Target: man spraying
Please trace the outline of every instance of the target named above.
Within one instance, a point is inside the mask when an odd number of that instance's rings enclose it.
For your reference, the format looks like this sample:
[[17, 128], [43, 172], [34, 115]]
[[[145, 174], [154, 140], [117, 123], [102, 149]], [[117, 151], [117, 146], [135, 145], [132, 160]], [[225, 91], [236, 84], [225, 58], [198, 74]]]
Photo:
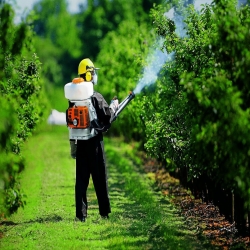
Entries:
[[111, 124], [115, 117], [115, 113], [118, 109], [118, 99], [112, 101], [110, 107], [100, 93], [94, 91], [93, 86], [97, 84], [97, 72], [98, 68], [95, 68], [93, 62], [87, 58], [81, 61], [78, 67], [78, 73], [79, 77], [74, 79], [71, 83], [66, 84], [64, 88], [65, 96], [69, 101], [69, 108], [67, 109], [66, 116], [67, 124], [69, 131], [69, 135], [71, 150], [71, 156], [76, 159], [76, 171], [75, 194], [75, 210], [76, 220], [83, 222], [86, 220], [88, 207], [87, 198], [87, 190], [89, 183], [90, 175], [91, 175], [96, 193], [101, 217], [107, 218], [111, 212], [108, 190], [106, 166], [104, 153], [103, 132], [106, 132], [110, 128]]

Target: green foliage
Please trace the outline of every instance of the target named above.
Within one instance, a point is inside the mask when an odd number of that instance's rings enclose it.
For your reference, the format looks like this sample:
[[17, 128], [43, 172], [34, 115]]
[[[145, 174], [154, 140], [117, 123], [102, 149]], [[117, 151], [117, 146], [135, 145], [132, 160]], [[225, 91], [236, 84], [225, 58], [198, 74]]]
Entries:
[[152, 13], [156, 29], [159, 34], [165, 37], [164, 47], [169, 52], [174, 52], [173, 60], [165, 65], [161, 78], [158, 82], [155, 94], [142, 102], [142, 113], [146, 127], [147, 142], [145, 146], [150, 154], [165, 162], [168, 169], [185, 168], [191, 179], [204, 175], [208, 176], [216, 182], [235, 190], [245, 199], [245, 204], [250, 206], [250, 180], [246, 174], [249, 164], [249, 148], [250, 138], [248, 134], [249, 128], [249, 88], [247, 79], [249, 79], [250, 48], [249, 41], [249, 20], [250, 10], [248, 5], [237, 9], [235, 3], [231, 1], [216, 1], [210, 6], [205, 5], [200, 13], [196, 12], [192, 5], [186, 10], [185, 27], [186, 37], [181, 37], [176, 33], [173, 21], [163, 17], [161, 8], [157, 7]]
[[81, 43], [78, 37], [76, 26], [76, 19], [72, 17], [69, 13], [67, 9], [67, 2], [64, 0], [55, 1], [47, 0], [41, 0], [34, 5], [33, 10], [35, 16], [36, 14], [36, 19], [33, 24], [34, 30], [37, 35], [46, 39], [50, 39], [55, 46], [61, 48], [62, 52], [70, 54], [73, 57], [77, 57], [80, 55], [80, 51]]
[[[145, 22], [149, 21], [148, 13], [153, 4], [151, 0], [133, 0], [135, 1], [117, 0], [110, 1], [104, 0], [95, 1], [91, 0], [88, 0], [88, 4], [86, 8], [82, 10], [79, 14], [79, 24], [81, 34], [80, 36], [83, 43], [83, 50], [82, 48], [83, 57], [90, 57], [95, 59], [99, 52], [102, 48], [102, 40], [106, 35], [110, 31], [115, 31], [124, 20], [134, 21], [139, 22]], [[158, 0], [155, 3], [159, 3], [162, 1]]]
[[0, 90], [0, 104], [1, 108], [0, 117], [0, 174], [0, 208], [1, 216], [5, 216], [17, 211], [18, 207], [25, 205], [19, 182], [19, 173], [23, 170], [24, 166], [23, 160], [21, 157], [21, 148], [25, 140], [30, 136], [43, 115], [46, 106], [45, 103], [46, 100], [42, 100], [42, 95], [41, 86], [39, 82], [39, 74], [40, 62], [35, 54], [31, 55], [32, 42], [31, 41], [32, 33], [27, 24], [23, 23], [16, 25], [13, 24], [14, 13], [10, 5], [4, 3], [0, 10], [0, 25], [1, 29], [0, 44], [0, 49], [1, 53], [0, 64], [3, 69], [1, 73]]
[[50, 39], [45, 39], [38, 36], [34, 37], [34, 43], [37, 53], [38, 51], [39, 58], [42, 64], [42, 78], [43, 80], [46, 84], [46, 88], [53, 87], [62, 86], [64, 82], [64, 79], [62, 71], [62, 67], [63, 66], [58, 63], [61, 59], [62, 55], [62, 53], [61, 49], [57, 47], [52, 43]]
[[81, 54], [82, 43], [79, 37], [79, 32], [77, 27], [76, 18], [68, 12], [66, 0], [55, 1], [47, 0], [41, 0], [34, 5], [33, 10], [30, 15], [34, 20], [32, 24], [33, 29], [37, 36], [34, 41], [34, 44], [38, 55], [43, 65], [42, 72], [42, 77], [47, 85], [59, 86], [61, 87], [71, 80], [77, 70], [77, 68]]

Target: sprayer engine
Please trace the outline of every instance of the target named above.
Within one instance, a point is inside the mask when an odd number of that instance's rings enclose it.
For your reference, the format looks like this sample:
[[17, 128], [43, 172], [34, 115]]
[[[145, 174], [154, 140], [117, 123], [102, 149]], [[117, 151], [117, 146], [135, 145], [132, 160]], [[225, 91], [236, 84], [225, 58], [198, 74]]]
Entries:
[[84, 129], [88, 127], [89, 127], [90, 123], [88, 107], [84, 106], [85, 107], [76, 107], [68, 108], [66, 112], [67, 126], [70, 128], [75, 128]]

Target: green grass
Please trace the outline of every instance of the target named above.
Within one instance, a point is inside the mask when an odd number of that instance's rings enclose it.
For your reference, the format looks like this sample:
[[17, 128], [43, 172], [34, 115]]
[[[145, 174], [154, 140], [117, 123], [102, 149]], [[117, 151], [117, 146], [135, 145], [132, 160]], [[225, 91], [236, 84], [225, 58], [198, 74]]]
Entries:
[[24, 209], [21, 209], [4, 223], [0, 228], [4, 235], [0, 242], [0, 249], [94, 249], [127, 249], [131, 250], [142, 249], [210, 249], [207, 244], [198, 240], [194, 232], [189, 230], [185, 225], [183, 219], [177, 215], [175, 207], [161, 193], [154, 190], [152, 182], [140, 169], [140, 159], [134, 155], [136, 147], [122, 143], [119, 139], [105, 139], [105, 147], [109, 178], [109, 188], [112, 212], [109, 220], [102, 220], [98, 213], [98, 207], [92, 181], [88, 190], [89, 204], [89, 211], [86, 223], [74, 223], [74, 212], [75, 161], [70, 158], [67, 127], [51, 126], [48, 130], [31, 138], [25, 146], [24, 154], [27, 166], [22, 175], [22, 187], [27, 196], [27, 204]]

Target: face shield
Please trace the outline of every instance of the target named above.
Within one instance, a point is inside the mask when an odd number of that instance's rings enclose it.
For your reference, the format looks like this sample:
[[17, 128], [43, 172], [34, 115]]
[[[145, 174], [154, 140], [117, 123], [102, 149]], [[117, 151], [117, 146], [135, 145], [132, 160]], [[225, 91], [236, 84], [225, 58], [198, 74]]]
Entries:
[[92, 76], [92, 81], [94, 85], [97, 85], [98, 77], [97, 71], [95, 70], [94, 69]]

